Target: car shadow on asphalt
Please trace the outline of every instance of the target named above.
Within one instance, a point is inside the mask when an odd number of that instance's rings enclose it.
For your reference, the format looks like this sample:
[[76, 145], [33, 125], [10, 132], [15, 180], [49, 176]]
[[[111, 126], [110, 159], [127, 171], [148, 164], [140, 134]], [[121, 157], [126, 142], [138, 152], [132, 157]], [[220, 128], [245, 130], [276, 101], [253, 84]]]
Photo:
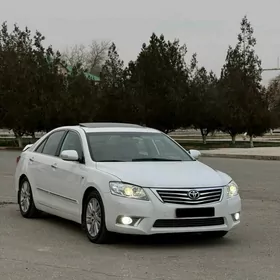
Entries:
[[[115, 234], [114, 241], [106, 246], [112, 246], [120, 248], [135, 248], [142, 249], [156, 247], [158, 250], [159, 246], [162, 248], [170, 247], [170, 248], [174, 247], [178, 248], [179, 247], [187, 248], [208, 247], [219, 246], [226, 247], [235, 245], [239, 241], [234, 238], [231, 238], [231, 232], [226, 237], [218, 239], [208, 238], [204, 236], [197, 234], [181, 234], [176, 233], [172, 234], [159, 234], [146, 236], [140, 235], [135, 235]], [[82, 230], [80, 225], [76, 223], [59, 217], [44, 213], [40, 219], [47, 221], [51, 224], [50, 226], [62, 227], [68, 231], [68, 230], [75, 234], [77, 234], [77, 238], [84, 237], [86, 242], [89, 242], [86, 237], [86, 235]]]
[[185, 234], [187, 233], [181, 234], [175, 233], [173, 234], [160, 234], [147, 236], [125, 235], [120, 235], [117, 241], [114, 245], [118, 247], [135, 248], [140, 247], [141, 249], [155, 247], [158, 249], [159, 247], [164, 248], [168, 247], [172, 248], [177, 247], [186, 248], [211, 247], [216, 246], [214, 247], [221, 246], [233, 246], [234, 240], [229, 237], [225, 237], [220, 239], [207, 238], [204, 236], [197, 234]]

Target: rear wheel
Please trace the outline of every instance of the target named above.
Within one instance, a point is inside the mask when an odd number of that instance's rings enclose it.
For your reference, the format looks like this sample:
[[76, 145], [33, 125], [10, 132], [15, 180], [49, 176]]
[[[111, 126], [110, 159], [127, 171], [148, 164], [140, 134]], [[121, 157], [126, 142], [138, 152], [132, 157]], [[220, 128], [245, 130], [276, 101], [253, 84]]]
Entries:
[[83, 221], [83, 226], [86, 232], [88, 238], [91, 242], [99, 244], [111, 242], [112, 240], [113, 233], [109, 232], [106, 227], [105, 220], [105, 215], [104, 206], [100, 195], [97, 191], [93, 191], [87, 196], [86, 202], [84, 206]]
[[226, 234], [227, 236], [228, 231], [215, 231], [211, 232], [206, 232], [202, 233], [202, 235], [208, 238], [216, 239], [223, 238]]
[[29, 182], [27, 178], [25, 178], [21, 180], [19, 190], [19, 206], [21, 214], [24, 218], [33, 218], [38, 216], [39, 212], [35, 206], [33, 198], [32, 190]]

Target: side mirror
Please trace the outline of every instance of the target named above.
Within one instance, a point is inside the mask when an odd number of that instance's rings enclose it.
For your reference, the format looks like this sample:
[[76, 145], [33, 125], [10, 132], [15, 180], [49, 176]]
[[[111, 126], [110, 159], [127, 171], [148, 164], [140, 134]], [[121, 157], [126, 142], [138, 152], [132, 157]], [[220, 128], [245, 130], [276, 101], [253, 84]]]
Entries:
[[75, 150], [65, 150], [61, 152], [60, 156], [63, 160], [68, 161], [79, 161], [79, 157], [77, 151]]
[[201, 154], [198, 150], [194, 150], [192, 149], [188, 151], [190, 152], [190, 154], [194, 159], [198, 159], [201, 155]]

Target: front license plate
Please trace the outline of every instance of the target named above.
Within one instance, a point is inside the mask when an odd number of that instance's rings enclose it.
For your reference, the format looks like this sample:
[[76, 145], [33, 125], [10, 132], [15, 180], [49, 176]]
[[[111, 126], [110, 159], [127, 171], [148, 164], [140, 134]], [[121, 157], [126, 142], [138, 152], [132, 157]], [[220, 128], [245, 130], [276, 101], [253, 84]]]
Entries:
[[190, 217], [188, 218], [195, 217], [214, 217], [215, 215], [215, 208], [213, 207], [209, 207], [207, 208], [184, 208], [176, 209], [176, 217], [179, 218], [185, 218]]

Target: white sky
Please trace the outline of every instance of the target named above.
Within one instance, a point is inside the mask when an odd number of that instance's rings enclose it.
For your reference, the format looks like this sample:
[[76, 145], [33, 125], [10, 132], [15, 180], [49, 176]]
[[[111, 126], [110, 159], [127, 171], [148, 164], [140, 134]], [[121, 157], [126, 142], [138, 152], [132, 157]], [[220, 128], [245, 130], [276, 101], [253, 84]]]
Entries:
[[[55, 0], [0, 0], [0, 18], [2, 22], [7, 21], [9, 25], [17, 23], [22, 27], [28, 26], [32, 31], [38, 30], [47, 37], [46, 44], [52, 44], [54, 48], [63, 50], [67, 46], [79, 43], [89, 44], [93, 39], [100, 40], [110, 40], [115, 42], [121, 57], [126, 63], [130, 60], [135, 60], [143, 42], [147, 42], [153, 31], [159, 36], [162, 32], [168, 40], [179, 38], [181, 43], [186, 43], [189, 49], [188, 60], [193, 52], [197, 52], [200, 65], [204, 65], [208, 70], [212, 69], [218, 76], [223, 65], [228, 46], [236, 44], [242, 17], [246, 14], [254, 27], [257, 40], [256, 50], [263, 63], [263, 68], [277, 67], [277, 58], [280, 54], [280, 0], [237, 0], [233, 1], [225, 0], [176, 0], [172, 1], [160, 0], [144, 0], [140, 1], [130, 0]], [[280, 71], [263, 73], [265, 85], [269, 79], [280, 73]]]

